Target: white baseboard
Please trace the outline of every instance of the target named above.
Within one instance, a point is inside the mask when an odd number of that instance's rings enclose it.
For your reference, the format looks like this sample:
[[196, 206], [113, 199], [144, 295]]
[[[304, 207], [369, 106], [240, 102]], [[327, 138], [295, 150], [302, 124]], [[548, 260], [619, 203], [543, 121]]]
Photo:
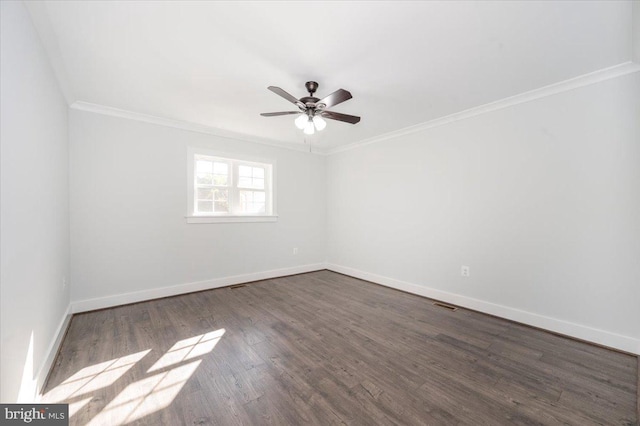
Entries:
[[39, 398], [48, 375], [52, 367], [61, 344], [72, 317], [72, 305], [69, 304], [61, 320], [47, 349], [46, 356], [36, 376], [37, 381], [36, 384], [37, 395], [35, 400]]
[[326, 263], [326, 269], [403, 291], [456, 305], [546, 330], [627, 352], [640, 355], [640, 340], [634, 338], [557, 319], [469, 297], [403, 281], [335, 264]]
[[325, 263], [318, 263], [265, 271], [219, 278], [164, 287], [140, 291], [82, 300], [72, 302], [72, 312], [77, 313], [155, 299], [222, 287], [255, 281], [315, 271], [325, 269]]

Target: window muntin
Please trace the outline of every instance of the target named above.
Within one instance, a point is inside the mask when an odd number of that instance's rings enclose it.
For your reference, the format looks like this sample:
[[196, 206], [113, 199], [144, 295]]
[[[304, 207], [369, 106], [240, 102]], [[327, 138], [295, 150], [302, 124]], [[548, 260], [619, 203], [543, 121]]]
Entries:
[[193, 166], [192, 215], [197, 216], [265, 216], [273, 215], [273, 194], [272, 181], [273, 165], [269, 163], [264, 163], [239, 159], [226, 158], [196, 153], [192, 156]]
[[238, 170], [239, 168], [238, 174], [239, 178], [238, 183], [238, 188], [247, 188], [264, 189], [265, 185], [265, 171], [264, 167], [257, 167], [245, 165], [239, 165]]

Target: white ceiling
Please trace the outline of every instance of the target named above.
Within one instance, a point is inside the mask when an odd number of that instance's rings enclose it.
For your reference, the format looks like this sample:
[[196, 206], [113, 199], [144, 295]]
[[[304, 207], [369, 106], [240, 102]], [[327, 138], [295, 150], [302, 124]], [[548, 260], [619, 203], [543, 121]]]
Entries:
[[335, 111], [363, 116], [357, 126], [329, 120], [327, 129], [313, 136], [312, 143], [320, 148], [329, 149], [354, 143], [631, 60], [632, 53], [631, 2], [600, 1], [538, 2], [279, 2], [267, 1], [245, 2], [59, 1], [32, 3], [29, 7], [61, 80], [66, 80], [68, 102], [82, 101], [293, 144], [304, 143], [303, 133], [293, 126], [293, 116], [263, 118], [258, 113], [295, 110], [291, 104], [267, 90], [267, 85], [279, 86], [297, 97], [305, 96], [304, 84], [308, 79], [319, 82], [318, 98], [341, 88], [351, 91], [354, 98], [331, 109]]

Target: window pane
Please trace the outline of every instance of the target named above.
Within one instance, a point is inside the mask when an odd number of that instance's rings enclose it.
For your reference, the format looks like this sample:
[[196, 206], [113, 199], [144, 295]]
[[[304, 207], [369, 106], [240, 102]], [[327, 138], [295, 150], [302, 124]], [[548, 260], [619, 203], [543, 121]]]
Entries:
[[265, 183], [264, 179], [258, 178], [253, 178], [241, 176], [240, 178], [239, 176], [238, 187], [241, 188], [247, 188], [264, 189], [265, 187]]
[[225, 201], [225, 203], [228, 199], [228, 190], [219, 189], [215, 189], [214, 192], [214, 200], [217, 201]]
[[226, 175], [228, 174], [228, 165], [227, 163], [215, 162], [213, 166], [213, 171], [215, 174]]
[[213, 175], [213, 181], [214, 185], [223, 186], [227, 186], [228, 184], [228, 176], [226, 175], [219, 175], [215, 174], [217, 175]]
[[209, 213], [213, 212], [213, 202], [211, 201], [198, 201], [197, 206], [197, 212], [200, 213]]
[[196, 177], [197, 179], [197, 184], [212, 184], [213, 182], [213, 175], [209, 173], [198, 173]]
[[209, 188], [198, 188], [197, 191], [197, 199], [200, 200], [212, 200], [213, 198], [213, 189]]
[[239, 179], [238, 183], [238, 187], [245, 188], [251, 188], [252, 186], [252, 179], [249, 177], [242, 177], [242, 175]]
[[241, 213], [265, 213], [266, 208], [265, 197], [265, 193], [260, 191], [240, 191], [240, 207]]
[[215, 201], [215, 212], [228, 212], [229, 210], [228, 202], [226, 201]]
[[252, 175], [252, 167], [246, 166], [239, 166], [239, 176], [242, 177], [251, 177]]
[[240, 191], [240, 212], [244, 213], [247, 212], [248, 205], [252, 200], [252, 193], [248, 191]]
[[213, 165], [211, 161], [201, 160], [197, 160], [196, 163], [196, 171], [199, 172], [206, 172], [211, 173], [213, 170]]
[[253, 177], [256, 178], [264, 179], [264, 168], [258, 167], [254, 167], [253, 170]]

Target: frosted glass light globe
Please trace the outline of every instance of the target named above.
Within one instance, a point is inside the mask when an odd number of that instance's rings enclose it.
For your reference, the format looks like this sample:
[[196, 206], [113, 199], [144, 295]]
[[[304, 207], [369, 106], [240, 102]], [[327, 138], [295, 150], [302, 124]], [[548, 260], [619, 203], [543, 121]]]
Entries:
[[322, 117], [318, 116], [314, 116], [313, 118], [313, 122], [315, 126], [315, 127], [318, 131], [322, 131], [326, 126], [326, 122]]
[[315, 131], [313, 121], [309, 120], [308, 120], [306, 124], [304, 129], [304, 133], [308, 135], [313, 135]]
[[294, 122], [297, 128], [301, 129], [301, 130], [305, 128], [306, 124], [308, 121], [308, 117], [305, 113], [301, 114], [296, 118]]

